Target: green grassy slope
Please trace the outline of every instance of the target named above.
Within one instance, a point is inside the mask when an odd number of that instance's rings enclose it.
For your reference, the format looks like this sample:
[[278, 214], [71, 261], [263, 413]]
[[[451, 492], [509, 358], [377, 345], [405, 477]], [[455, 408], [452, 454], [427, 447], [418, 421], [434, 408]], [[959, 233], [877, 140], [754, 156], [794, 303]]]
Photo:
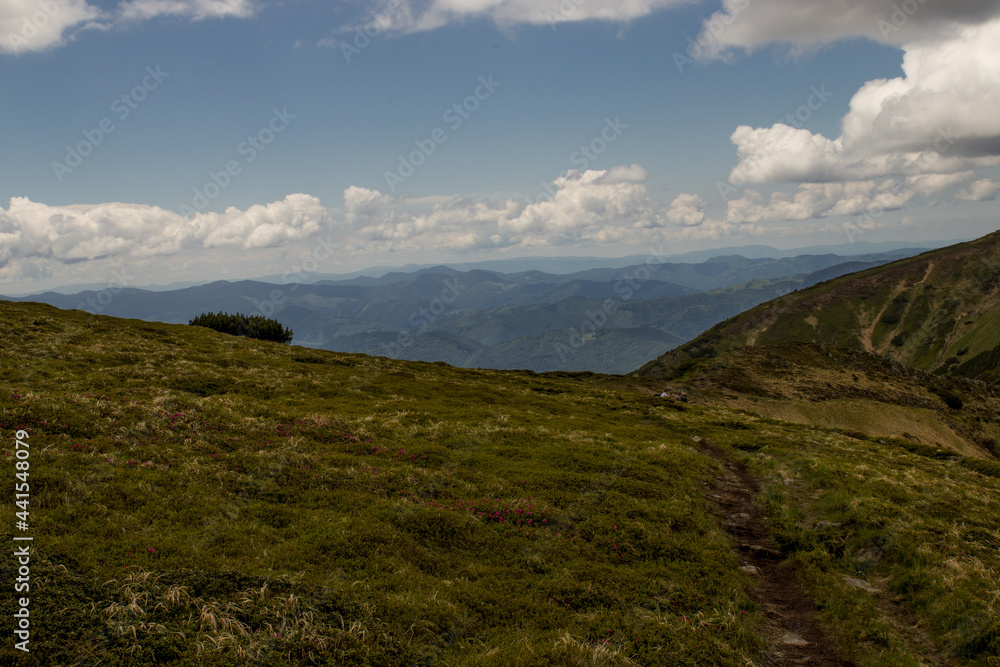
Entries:
[[[652, 398], [653, 383], [635, 379], [471, 370], [318, 351], [229, 337], [206, 329], [99, 317], [39, 305], [0, 303], [0, 431], [3, 435], [4, 541], [12, 543], [15, 428], [30, 433], [32, 654], [16, 656], [9, 636], [0, 647], [0, 661], [28, 665], [709, 665], [764, 664], [763, 607], [752, 601], [753, 579], [738, 569], [738, 557], [704, 494], [704, 483], [720, 472], [718, 463], [699, 453], [689, 437], [706, 436], [750, 463], [767, 483], [767, 509], [784, 554], [800, 563], [846, 655], [865, 664], [914, 665], [931, 655], [956, 664], [993, 665], [1000, 650], [1000, 537], [995, 533], [1000, 479], [911, 442], [874, 440]], [[861, 573], [887, 591], [876, 601], [842, 584], [841, 575]], [[9, 620], [15, 604], [8, 595], [0, 605]], [[916, 618], [919, 638], [899, 629]], [[818, 529], [810, 522], [822, 518], [841, 524]], [[4, 578], [14, 577], [11, 559], [3, 559]]]
[[918, 371], [877, 355], [843, 348], [822, 347], [812, 343], [775, 343], [765, 346], [744, 346], [719, 356], [705, 356], [689, 360], [671, 368], [664, 379], [684, 389], [697, 404], [742, 408], [760, 415], [820, 426], [845, 428], [878, 436], [903, 437], [953, 450], [957, 453], [989, 459], [1000, 458], [1000, 386], [979, 380]]
[[937, 250], [879, 267], [837, 278], [765, 303], [718, 325], [683, 346], [640, 368], [639, 375], [659, 376], [689, 359], [722, 354], [746, 345], [764, 346], [781, 342], [814, 343], [883, 355], [917, 369], [990, 380], [1000, 378], [1000, 231], [977, 240]]

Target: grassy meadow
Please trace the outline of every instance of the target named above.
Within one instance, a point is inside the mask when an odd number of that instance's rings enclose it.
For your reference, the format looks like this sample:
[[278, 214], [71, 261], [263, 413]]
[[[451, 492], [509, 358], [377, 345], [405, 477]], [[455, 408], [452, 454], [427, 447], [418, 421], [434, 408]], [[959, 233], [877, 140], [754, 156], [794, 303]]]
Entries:
[[[689, 439], [696, 434], [712, 439], [764, 480], [763, 504], [783, 552], [801, 563], [807, 585], [848, 656], [862, 665], [1000, 664], [1000, 537], [997, 518], [1000, 483], [988, 461], [976, 469], [930, 447], [763, 419], [734, 410], [693, 406], [654, 398], [655, 381], [601, 376], [477, 370], [311, 350], [229, 336], [205, 329], [99, 317], [40, 305], [0, 303], [0, 419], [5, 541], [13, 533], [14, 431], [30, 433], [31, 654], [21, 654], [5, 637], [0, 662], [23, 665], [623, 665], [766, 665], [763, 610], [704, 489], [720, 468]], [[844, 585], [842, 576], [862, 577], [883, 592], [876, 595]], [[15, 602], [7, 596], [1, 613], [11, 619]], [[16, 568], [4, 558], [5, 579]]]

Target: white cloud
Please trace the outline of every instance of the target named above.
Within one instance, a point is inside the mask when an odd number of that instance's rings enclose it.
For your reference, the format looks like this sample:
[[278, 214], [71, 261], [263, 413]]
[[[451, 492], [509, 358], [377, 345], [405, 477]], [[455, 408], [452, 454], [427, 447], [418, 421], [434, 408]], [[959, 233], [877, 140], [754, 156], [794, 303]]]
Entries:
[[61, 45], [71, 38], [67, 35], [74, 29], [85, 26], [97, 19], [101, 13], [99, 9], [84, 0], [5, 0], [0, 0], [0, 53], [18, 53], [41, 51]]
[[188, 18], [195, 21], [210, 18], [245, 18], [253, 15], [256, 9], [251, 0], [130, 0], [119, 5], [119, 17], [125, 21], [139, 21], [146, 20], [159, 16], [178, 16]]
[[200, 214], [194, 218], [196, 229], [195, 237], [204, 247], [233, 246], [245, 248], [264, 248], [281, 246], [313, 235], [332, 222], [330, 214], [317, 198], [303, 194], [291, 194], [281, 201], [263, 205], [254, 205], [244, 211], [231, 207], [221, 214]]
[[[739, 161], [729, 178], [735, 183], [815, 182], [860, 180], [894, 175], [951, 174], [1000, 164], [1000, 17], [976, 24], [983, 16], [1000, 14], [1000, 3], [964, 2], [919, 4], [918, 0], [909, 0], [919, 8], [904, 24], [914, 28], [900, 29], [911, 41], [902, 42], [904, 77], [868, 81], [851, 99], [848, 114], [842, 119], [840, 136], [834, 139], [780, 122], [768, 128], [738, 127], [732, 135]], [[862, 30], [884, 11], [891, 15], [893, 3], [836, 3], [765, 1], [747, 6], [715, 38], [723, 55], [730, 46], [749, 47], [772, 40], [812, 45], [855, 34], [880, 39]], [[775, 11], [764, 19], [760, 11], [762, 5]]]
[[470, 250], [501, 247], [555, 245], [582, 240], [604, 243], [640, 236], [643, 229], [663, 226], [666, 217], [663, 205], [648, 198], [643, 181], [649, 176], [640, 164], [617, 166], [608, 170], [571, 171], [553, 182], [552, 195], [548, 199], [527, 204], [510, 199], [493, 198], [433, 197], [420, 200], [386, 195], [378, 191], [352, 186], [345, 191], [345, 222], [367, 243], [393, 250], [432, 249]]
[[0, 267], [16, 258], [42, 258], [69, 263], [123, 255], [138, 257], [173, 254], [185, 249], [228, 246], [246, 249], [279, 246], [308, 237], [332, 223], [330, 215], [315, 197], [294, 193], [279, 202], [249, 207], [245, 212], [231, 207], [223, 213], [203, 213], [190, 218], [154, 206], [114, 203], [93, 205], [50, 206], [19, 197], [12, 198], [7, 210], [0, 208]]
[[[688, 4], [692, 0], [545, 0], [541, 2], [532, 0], [368, 0], [367, 7], [345, 30], [376, 26], [380, 31], [402, 33], [427, 31], [473, 19], [489, 19], [502, 28], [508, 28], [523, 24], [536, 25], [554, 25], [571, 22], [595, 20], [623, 23], [646, 16], [661, 9]], [[336, 40], [326, 40], [328, 46]]]
[[7, 209], [0, 208], [0, 268], [19, 262], [41, 260], [67, 264], [121, 256], [133, 258], [165, 257], [197, 249], [239, 248], [243, 250], [283, 247], [325, 231], [335, 233], [343, 247], [358, 253], [416, 250], [437, 251], [444, 250], [465, 251], [490, 248], [556, 244], [583, 239], [599, 242], [642, 237], [645, 228], [660, 226], [665, 218], [663, 205], [648, 198], [641, 182], [647, 178], [646, 170], [634, 163], [602, 171], [571, 172], [554, 182], [552, 199], [531, 205], [508, 198], [490, 197], [433, 196], [416, 199], [388, 195], [354, 185], [345, 190], [342, 210], [328, 209], [315, 197], [304, 194], [290, 194], [282, 200], [241, 210], [231, 207], [220, 213], [206, 212], [187, 217], [155, 206], [115, 203], [88, 205], [51, 206], [21, 197], [12, 198]]
[[496, 230], [497, 220], [517, 205], [512, 202], [496, 200], [476, 200], [460, 197], [432, 198], [429, 209], [425, 202], [383, 194], [378, 191], [355, 186], [345, 189], [344, 199], [345, 222], [350, 230], [355, 248], [362, 250], [380, 249], [389, 250], [437, 249], [466, 250], [497, 245]]
[[862, 215], [874, 211], [885, 212], [899, 209], [910, 203], [917, 194], [916, 190], [907, 188], [903, 182], [889, 179], [879, 183], [871, 180], [840, 183], [802, 183], [794, 193], [772, 192], [768, 198], [753, 190], [745, 190], [740, 197], [727, 202], [725, 221], [731, 224], [770, 222], [801, 221], [826, 217]]
[[597, 177], [594, 182], [603, 185], [610, 185], [622, 183], [638, 183], [644, 181], [648, 178], [648, 172], [638, 163], [630, 165], [620, 165], [614, 166], [601, 176]]
[[118, 25], [147, 20], [161, 16], [177, 16], [195, 21], [211, 18], [248, 18], [256, 12], [256, 6], [252, 0], [128, 0], [120, 3], [114, 10], [104, 11], [84, 0], [0, 0], [0, 53], [22, 53], [45, 50], [63, 45], [72, 40], [78, 31], [88, 29], [109, 29]]
[[[873, 181], [818, 184], [802, 184], [794, 193], [776, 192], [767, 195], [755, 190], [744, 190], [739, 197], [728, 201], [723, 215], [717, 218], [707, 214], [699, 197], [687, 193], [677, 197], [671, 211], [682, 228], [672, 236], [683, 241], [732, 239], [767, 234], [784, 237], [802, 233], [844, 232], [851, 238], [880, 229], [899, 231], [913, 224], [906, 217], [901, 220], [884, 214], [904, 208], [919, 195], [916, 191], [905, 187], [904, 181], [888, 179], [880, 183]], [[836, 217], [850, 217], [846, 222], [819, 222]], [[692, 211], [691, 224], [684, 224], [683, 215]], [[780, 225], [808, 220], [810, 224]]]
[[662, 205], [650, 200], [642, 183], [647, 177], [646, 171], [639, 165], [616, 167], [608, 171], [590, 170], [583, 172], [572, 170], [554, 181], [557, 192], [548, 200], [528, 205], [516, 216], [505, 216], [499, 223], [499, 232], [534, 239], [545, 238], [550, 241], [583, 238], [605, 242], [621, 238], [629, 227], [649, 228], [664, 226], [665, 217]]
[[705, 210], [706, 204], [704, 200], [699, 196], [691, 194], [681, 194], [674, 199], [667, 214], [668, 220], [675, 224], [687, 227], [700, 225], [705, 219]]
[[956, 194], [956, 198], [967, 201], [983, 201], [995, 199], [1000, 189], [1000, 179], [982, 179], [974, 182], [960, 192]]
[[737, 184], [794, 181], [822, 181], [836, 179], [844, 170], [838, 167], [843, 151], [840, 144], [804, 129], [797, 129], [783, 123], [778, 123], [770, 128], [752, 128], [748, 126], [739, 126], [729, 138], [737, 148], [738, 163], [730, 175], [730, 181]]
[[910, 176], [906, 178], [906, 184], [918, 194], [928, 196], [944, 191], [959, 185], [972, 178], [975, 172], [971, 170], [952, 174], [922, 174]]
[[[785, 116], [787, 121], [763, 128], [740, 126], [731, 135], [739, 159], [728, 180], [737, 187], [749, 183], [798, 183], [796, 191], [764, 193], [720, 185], [720, 193], [739, 193], [727, 200], [724, 216], [711, 217], [699, 197], [685, 194], [675, 198], [669, 216], [672, 222], [683, 225], [682, 238], [710, 238], [756, 231], [765, 223], [773, 233], [776, 223], [851, 217], [839, 226], [851, 236], [908, 224], [883, 215], [920, 202], [932, 203], [931, 197], [972, 180], [976, 169], [1000, 164], [1000, 3], [965, 0], [934, 2], [925, 0], [723, 0], [724, 9], [708, 19], [690, 54], [705, 59], [732, 60], [736, 52], [775, 42], [790, 45], [799, 54], [840, 39], [863, 37], [903, 49], [902, 77], [869, 81], [853, 95], [838, 138], [831, 138], [803, 129], [799, 112]], [[1000, 190], [999, 180], [981, 179], [955, 194], [956, 199], [976, 201], [995, 197]], [[834, 229], [815, 223], [788, 227], [786, 231]]]
[[[728, 226], [732, 229], [747, 225], [814, 220], [839, 217], [881, 218], [886, 212], [896, 211], [941, 192], [958, 186], [971, 178], [973, 171], [947, 175], [920, 175], [903, 179], [890, 179], [819, 183], [801, 183], [794, 192], [773, 191], [768, 196], [754, 189], [746, 189], [726, 201], [725, 214], [719, 219], [710, 217], [706, 211], [706, 204], [701, 197], [691, 194], [682, 194], [675, 198], [668, 213], [668, 220], [686, 228], [703, 227], [717, 231]], [[963, 199], [990, 198], [1000, 189], [1000, 182], [984, 179], [973, 184], [956, 196]]]

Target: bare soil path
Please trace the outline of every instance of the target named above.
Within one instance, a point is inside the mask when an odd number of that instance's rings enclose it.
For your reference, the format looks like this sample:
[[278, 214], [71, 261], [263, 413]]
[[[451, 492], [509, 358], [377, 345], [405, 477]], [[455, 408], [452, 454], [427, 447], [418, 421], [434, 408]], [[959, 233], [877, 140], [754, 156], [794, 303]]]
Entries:
[[847, 667], [855, 664], [842, 658], [838, 649], [828, 637], [818, 620], [815, 607], [799, 582], [797, 568], [777, 550], [764, 524], [764, 514], [756, 499], [761, 485], [747, 470], [745, 465], [735, 461], [721, 448], [705, 439], [696, 436], [692, 439], [699, 445], [703, 453], [717, 460], [724, 466], [724, 471], [706, 488], [706, 496], [715, 506], [715, 512], [733, 538], [735, 547], [739, 554], [741, 567], [757, 581], [750, 593], [760, 606], [766, 621], [763, 629], [770, 648], [765, 657], [766, 665], [777, 667], [800, 665], [831, 667]]

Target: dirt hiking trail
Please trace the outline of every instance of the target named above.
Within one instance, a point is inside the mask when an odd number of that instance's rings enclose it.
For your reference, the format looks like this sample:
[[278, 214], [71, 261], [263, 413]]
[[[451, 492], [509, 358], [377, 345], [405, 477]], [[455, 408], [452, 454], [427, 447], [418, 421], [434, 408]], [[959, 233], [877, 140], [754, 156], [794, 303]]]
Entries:
[[691, 439], [708, 455], [723, 465], [724, 471], [706, 488], [706, 497], [714, 506], [713, 511], [733, 538], [735, 548], [739, 554], [741, 568], [753, 577], [756, 585], [751, 588], [750, 595], [759, 605], [766, 622], [762, 629], [769, 645], [764, 664], [776, 667], [799, 665], [831, 667], [853, 667], [854, 663], [840, 657], [840, 651], [827, 636], [818, 620], [815, 607], [799, 582], [797, 568], [778, 551], [765, 526], [763, 512], [756, 499], [761, 485], [747, 470], [743, 463], [734, 461], [724, 450], [706, 439], [695, 436]]

